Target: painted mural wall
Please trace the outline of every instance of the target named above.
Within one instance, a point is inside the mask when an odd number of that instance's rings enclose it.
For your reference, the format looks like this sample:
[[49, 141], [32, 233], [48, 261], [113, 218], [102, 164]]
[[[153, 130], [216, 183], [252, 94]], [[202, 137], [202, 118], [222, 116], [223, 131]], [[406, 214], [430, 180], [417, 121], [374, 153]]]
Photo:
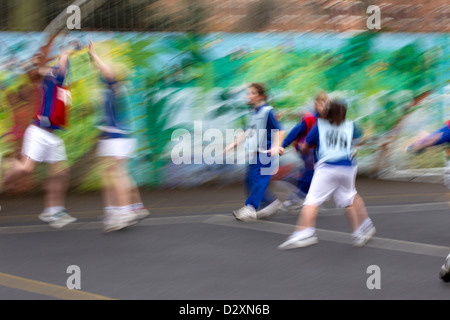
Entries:
[[[86, 45], [91, 38], [100, 55], [121, 66], [126, 73], [139, 147], [136, 156], [130, 163], [130, 169], [140, 186], [155, 187], [197, 186], [208, 182], [233, 183], [242, 180], [243, 164], [236, 165], [212, 163], [205, 158], [205, 148], [211, 151], [209, 155], [216, 158], [225, 145], [218, 139], [205, 139], [203, 133], [209, 129], [217, 129], [225, 135], [226, 129], [241, 129], [245, 127], [245, 117], [249, 110], [245, 102], [245, 88], [249, 82], [263, 82], [270, 90], [270, 103], [277, 111], [284, 130], [288, 131], [297, 123], [301, 111], [312, 110], [312, 100], [320, 88], [332, 95], [344, 97], [349, 104], [348, 117], [358, 122], [366, 133], [357, 148], [360, 174], [375, 174], [388, 170], [400, 170], [410, 168], [432, 168], [445, 166], [446, 146], [434, 148], [414, 157], [404, 152], [405, 146], [420, 131], [434, 131], [450, 118], [449, 49], [448, 34], [398, 34], [376, 33], [351, 34], [343, 33], [251, 33], [233, 34], [225, 33], [203, 34], [171, 33], [71, 33], [57, 39], [53, 51], [57, 54], [59, 46], [75, 41]], [[73, 103], [69, 128], [59, 134], [65, 142], [71, 170], [72, 186], [81, 191], [98, 189], [100, 184], [95, 153], [98, 132], [96, 126], [103, 101], [104, 88], [85, 48], [81, 48], [70, 57], [70, 69], [66, 81], [72, 93]], [[35, 86], [27, 71], [29, 61], [45, 40], [45, 36], [39, 33], [0, 33], [0, 151], [4, 160], [17, 154], [20, 149], [20, 137], [32, 117], [36, 103], [32, 99]], [[177, 164], [171, 160], [174, 147], [180, 147], [181, 141], [191, 148], [192, 164]], [[291, 151], [281, 158], [281, 175], [298, 171], [300, 163], [295, 152]], [[34, 181], [45, 177], [45, 171], [39, 168]], [[182, 138], [190, 132], [193, 141]]]

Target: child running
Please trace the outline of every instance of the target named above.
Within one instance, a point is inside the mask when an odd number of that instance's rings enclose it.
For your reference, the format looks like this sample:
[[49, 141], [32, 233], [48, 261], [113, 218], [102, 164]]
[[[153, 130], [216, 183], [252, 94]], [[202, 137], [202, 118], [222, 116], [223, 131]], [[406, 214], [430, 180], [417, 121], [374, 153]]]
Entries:
[[250, 120], [249, 127], [246, 132], [237, 138], [235, 142], [227, 146], [224, 150], [225, 153], [234, 148], [245, 140], [250, 163], [248, 167], [245, 180], [249, 195], [245, 202], [245, 206], [233, 212], [234, 216], [241, 221], [251, 221], [257, 219], [258, 215], [257, 211], [263, 200], [271, 203], [272, 206], [277, 206], [279, 201], [273, 193], [269, 192], [268, 187], [272, 176], [278, 168], [276, 160], [279, 155], [280, 145], [280, 132], [281, 128], [276, 118], [273, 108], [267, 102], [267, 98], [266, 91], [263, 85], [259, 83], [251, 83], [247, 89], [247, 103], [253, 107]]
[[69, 168], [67, 164], [67, 159], [64, 141], [54, 133], [63, 128], [54, 120], [51, 115], [62, 112], [61, 109], [56, 107], [64, 103], [66, 92], [62, 86], [64, 81], [68, 65], [69, 51], [64, 51], [59, 58], [58, 67], [54, 67], [40, 66], [38, 72], [42, 80], [41, 81], [38, 108], [35, 116], [32, 122], [25, 131], [22, 150], [22, 155], [20, 159], [14, 159], [11, 169], [5, 176], [4, 183], [7, 189], [10, 183], [19, 179], [23, 176], [31, 174], [35, 168], [37, 163], [43, 162], [49, 164], [49, 176], [47, 180], [47, 187], [45, 199], [45, 210], [38, 216], [42, 221], [48, 222], [51, 227], [60, 228], [77, 220], [68, 214], [65, 208], [65, 201], [69, 175]]
[[333, 100], [322, 112], [321, 117], [317, 119], [317, 124], [308, 135], [305, 142], [302, 146], [302, 153], [307, 154], [311, 148], [315, 147], [315, 154], [316, 160], [315, 171], [308, 194], [298, 220], [295, 231], [278, 249], [290, 249], [309, 246], [317, 243], [318, 239], [315, 230], [315, 224], [319, 206], [333, 196], [337, 207], [345, 207], [347, 218], [351, 228], [353, 237], [353, 246], [363, 246], [375, 233], [375, 228], [365, 209], [362, 199], [358, 200], [355, 184], [357, 168], [352, 158], [352, 140], [361, 136], [361, 132], [352, 121], [346, 120], [346, 103], [342, 100]]
[[125, 76], [123, 70], [114, 65], [107, 65], [96, 53], [92, 41], [89, 41], [89, 53], [100, 73], [103, 81], [107, 86], [101, 122], [98, 127], [101, 131], [97, 153], [102, 161], [102, 170], [104, 213], [104, 233], [119, 230], [136, 223], [138, 219], [142, 219], [149, 215], [142, 202], [136, 183], [129, 173], [127, 159], [132, 158], [135, 152], [137, 142], [133, 135], [133, 121], [127, 92], [124, 84], [120, 81]]
[[[450, 143], [450, 121], [447, 121], [443, 127], [429, 135], [423, 138], [419, 139], [407, 148], [409, 152], [420, 152], [426, 148], [439, 145], [446, 144]], [[450, 253], [442, 266], [439, 274], [442, 280], [446, 282], [450, 282]], [[450, 189], [450, 159], [448, 159], [447, 164], [445, 178], [445, 183], [448, 189]], [[449, 208], [450, 206], [450, 198], [448, 201]]]
[[314, 150], [313, 148], [306, 154], [301, 153], [301, 147], [312, 128], [316, 125], [317, 119], [319, 117], [322, 110], [328, 102], [329, 98], [325, 92], [321, 91], [316, 96], [314, 102], [314, 113], [307, 112], [303, 115], [301, 120], [289, 133], [284, 140], [281, 146], [280, 154], [283, 155], [286, 148], [293, 143], [295, 148], [304, 164], [304, 170], [299, 176], [297, 183], [297, 190], [290, 195], [280, 208], [283, 211], [287, 211], [293, 209], [300, 209], [302, 202], [309, 190], [313, 175], [314, 175]]

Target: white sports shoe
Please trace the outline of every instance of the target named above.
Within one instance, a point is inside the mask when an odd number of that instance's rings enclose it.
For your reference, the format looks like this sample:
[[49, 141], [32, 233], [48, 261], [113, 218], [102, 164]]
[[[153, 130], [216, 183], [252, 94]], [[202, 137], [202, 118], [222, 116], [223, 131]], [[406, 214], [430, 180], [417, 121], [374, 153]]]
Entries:
[[278, 249], [284, 250], [310, 246], [318, 243], [318, 239], [316, 233], [306, 237], [302, 235], [295, 236], [291, 235], [287, 240], [278, 247]]
[[371, 222], [363, 231], [362, 229], [362, 233], [356, 236], [353, 236], [352, 245], [355, 247], [361, 247], [365, 245], [373, 236], [376, 232], [376, 230], [373, 224]]
[[278, 210], [282, 205], [282, 203], [277, 199], [264, 208], [256, 212], [256, 215], [257, 219], [261, 219], [269, 217], [276, 213]]
[[287, 200], [283, 202], [279, 209], [281, 212], [287, 212], [293, 210], [298, 210], [302, 208], [303, 204], [303, 200], [299, 199], [300, 200]]
[[44, 212], [42, 212], [38, 217], [41, 221], [49, 223], [47, 222], [49, 222], [53, 220], [54, 219], [53, 214], [48, 213]]
[[446, 259], [444, 263], [441, 268], [439, 275], [441, 279], [445, 282], [450, 282], [450, 254], [449, 254]]
[[245, 206], [235, 211], [233, 211], [233, 214], [237, 220], [244, 221], [246, 222], [256, 220], [257, 216], [256, 215], [256, 211], [253, 207], [249, 206]]
[[138, 219], [136, 214], [132, 212], [126, 213], [121, 213], [116, 211], [104, 216], [104, 227], [103, 232], [106, 233], [123, 229], [129, 226], [136, 224]]
[[74, 217], [69, 215], [65, 209], [61, 211], [54, 214], [47, 213], [43, 212], [38, 216], [41, 221], [49, 223], [49, 225], [53, 227], [58, 229], [63, 227], [70, 223], [74, 222], [78, 219]]
[[141, 220], [145, 218], [149, 215], [150, 215], [150, 213], [147, 209], [143, 208], [141, 209], [133, 210], [133, 212], [137, 217], [137, 219]]

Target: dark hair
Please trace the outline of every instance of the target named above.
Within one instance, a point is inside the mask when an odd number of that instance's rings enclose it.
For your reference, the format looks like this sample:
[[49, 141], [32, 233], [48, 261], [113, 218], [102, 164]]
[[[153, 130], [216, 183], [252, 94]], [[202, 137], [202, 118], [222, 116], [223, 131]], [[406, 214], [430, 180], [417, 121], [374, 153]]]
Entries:
[[339, 126], [339, 125], [346, 120], [347, 105], [345, 101], [341, 99], [335, 99], [330, 102], [328, 107], [326, 113], [325, 119], [329, 121], [331, 124], [335, 124]]
[[266, 95], [266, 90], [263, 84], [259, 83], [251, 83], [249, 86], [249, 88], [253, 88], [252, 87], [256, 89], [259, 95], [264, 97], [264, 100], [267, 100], [268, 98], [267, 93]]

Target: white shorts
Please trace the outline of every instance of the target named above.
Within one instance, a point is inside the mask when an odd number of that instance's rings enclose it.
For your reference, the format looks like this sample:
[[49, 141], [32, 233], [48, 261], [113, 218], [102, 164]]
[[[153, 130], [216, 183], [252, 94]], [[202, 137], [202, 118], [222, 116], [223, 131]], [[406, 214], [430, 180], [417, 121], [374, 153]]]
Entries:
[[306, 197], [304, 204], [309, 205], [319, 206], [333, 196], [335, 203], [338, 208], [343, 208], [352, 204], [354, 198], [357, 193], [355, 186], [357, 167], [353, 166], [337, 166], [322, 164], [316, 168], [314, 174], [309, 191]]
[[101, 139], [98, 141], [97, 156], [102, 157], [112, 157], [121, 159], [124, 158], [131, 158], [135, 156], [135, 152], [137, 145], [136, 139], [132, 138], [114, 138], [110, 139]]
[[63, 140], [54, 134], [34, 125], [30, 125], [25, 131], [22, 150], [22, 154], [36, 162], [53, 163], [67, 160], [66, 152]]

